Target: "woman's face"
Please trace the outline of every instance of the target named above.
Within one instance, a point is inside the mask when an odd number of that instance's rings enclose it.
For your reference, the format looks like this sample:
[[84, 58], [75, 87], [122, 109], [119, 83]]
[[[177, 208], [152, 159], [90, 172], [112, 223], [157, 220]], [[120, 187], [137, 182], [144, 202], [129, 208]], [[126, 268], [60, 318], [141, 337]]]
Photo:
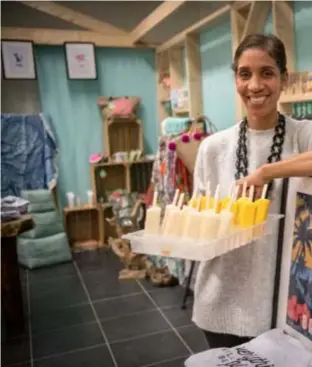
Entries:
[[245, 106], [247, 114], [262, 118], [276, 112], [277, 104], [280, 94], [286, 83], [286, 78], [282, 77], [279, 69], [274, 59], [269, 56], [268, 53], [260, 49], [249, 49], [244, 51], [238, 61], [238, 64], [236, 78], [236, 85], [237, 91], [241, 97]]

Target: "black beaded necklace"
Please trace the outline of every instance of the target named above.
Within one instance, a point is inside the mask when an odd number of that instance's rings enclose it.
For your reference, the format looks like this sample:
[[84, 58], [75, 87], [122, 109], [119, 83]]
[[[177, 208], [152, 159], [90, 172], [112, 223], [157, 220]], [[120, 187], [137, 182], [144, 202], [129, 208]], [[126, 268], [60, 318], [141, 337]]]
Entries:
[[[246, 116], [243, 121], [240, 123], [239, 130], [238, 144], [236, 152], [236, 168], [235, 179], [238, 180], [241, 178], [241, 174], [244, 177], [248, 176], [248, 165], [247, 142], [247, 138], [248, 122]], [[271, 152], [267, 160], [267, 163], [271, 163], [276, 162], [281, 160], [286, 129], [286, 123], [284, 115], [278, 113], [278, 119], [277, 123], [275, 127], [275, 131], [271, 148]], [[267, 196], [269, 196], [271, 192], [273, 182], [270, 182], [268, 187]]]

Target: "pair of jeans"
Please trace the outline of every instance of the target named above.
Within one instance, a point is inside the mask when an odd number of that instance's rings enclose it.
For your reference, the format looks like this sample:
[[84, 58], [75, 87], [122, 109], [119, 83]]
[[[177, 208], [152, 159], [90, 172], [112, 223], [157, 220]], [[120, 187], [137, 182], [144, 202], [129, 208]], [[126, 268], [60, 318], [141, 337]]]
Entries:
[[209, 346], [211, 349], [218, 348], [222, 348], [226, 347], [229, 348], [237, 346], [246, 343], [252, 339], [251, 337], [242, 337], [230, 334], [228, 334], [216, 333], [205, 330], [203, 330], [203, 331], [208, 342]]

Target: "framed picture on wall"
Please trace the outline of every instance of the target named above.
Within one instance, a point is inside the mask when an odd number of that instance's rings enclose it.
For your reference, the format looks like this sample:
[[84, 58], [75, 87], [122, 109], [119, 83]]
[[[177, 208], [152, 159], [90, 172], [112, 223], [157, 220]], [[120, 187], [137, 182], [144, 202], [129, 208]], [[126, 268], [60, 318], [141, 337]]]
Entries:
[[278, 327], [282, 328], [289, 334], [298, 339], [310, 349], [312, 350], [312, 178], [298, 178], [290, 180], [287, 203], [285, 222], [283, 251], [280, 288], [279, 295], [278, 320]]
[[95, 46], [93, 43], [67, 42], [64, 44], [65, 50], [67, 71], [68, 79], [77, 80], [93, 80], [97, 79], [97, 72], [95, 56]]
[[6, 40], [2, 40], [1, 45], [3, 72], [3, 77], [6, 79], [36, 79], [36, 68], [33, 49], [33, 43], [30, 41], [22, 41]]

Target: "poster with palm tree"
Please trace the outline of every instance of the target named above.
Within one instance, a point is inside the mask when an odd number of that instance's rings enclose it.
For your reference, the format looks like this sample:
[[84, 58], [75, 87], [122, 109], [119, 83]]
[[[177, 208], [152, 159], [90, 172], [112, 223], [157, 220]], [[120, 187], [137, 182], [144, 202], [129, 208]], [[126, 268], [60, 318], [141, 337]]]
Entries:
[[288, 289], [286, 324], [292, 328], [298, 333], [312, 341], [312, 195], [305, 192], [297, 192], [295, 200], [294, 224], [292, 238], [291, 260]]

